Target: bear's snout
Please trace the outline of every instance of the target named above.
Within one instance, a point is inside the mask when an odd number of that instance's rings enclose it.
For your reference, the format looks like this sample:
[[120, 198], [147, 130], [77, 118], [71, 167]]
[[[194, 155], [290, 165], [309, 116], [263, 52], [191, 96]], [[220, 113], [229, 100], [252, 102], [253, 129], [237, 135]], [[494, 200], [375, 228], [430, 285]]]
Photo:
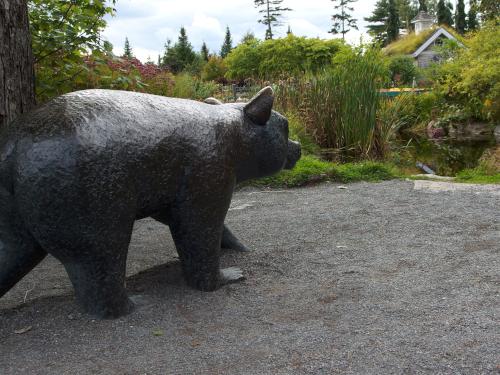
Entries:
[[285, 164], [284, 169], [292, 169], [300, 158], [301, 158], [301, 146], [299, 142], [288, 140], [288, 147], [287, 158]]

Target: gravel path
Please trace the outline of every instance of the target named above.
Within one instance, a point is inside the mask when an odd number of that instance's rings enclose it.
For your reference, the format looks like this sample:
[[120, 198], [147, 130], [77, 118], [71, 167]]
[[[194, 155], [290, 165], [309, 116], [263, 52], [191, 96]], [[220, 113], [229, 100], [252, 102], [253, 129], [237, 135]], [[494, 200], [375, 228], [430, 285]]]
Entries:
[[362, 374], [500, 374], [500, 187], [462, 186], [447, 183], [390, 181], [378, 184], [361, 183], [344, 186], [332, 184], [282, 191], [244, 190], [236, 193], [227, 221], [234, 233], [253, 250], [247, 254], [224, 251], [223, 266], [238, 266], [244, 270], [247, 280], [210, 293], [194, 291], [184, 285], [171, 239], [165, 227], [149, 219], [137, 222], [130, 250], [128, 288], [139, 306], [130, 316], [112, 321], [94, 321], [80, 314], [74, 302], [71, 287], [61, 265], [49, 257], [0, 301], [0, 374]]

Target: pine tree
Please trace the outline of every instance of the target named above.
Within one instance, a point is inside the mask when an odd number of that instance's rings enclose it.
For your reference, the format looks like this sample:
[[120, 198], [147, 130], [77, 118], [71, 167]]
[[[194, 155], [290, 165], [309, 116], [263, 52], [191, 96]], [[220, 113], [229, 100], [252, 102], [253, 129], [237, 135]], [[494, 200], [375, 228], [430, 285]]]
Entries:
[[373, 11], [371, 16], [363, 19], [371, 24], [369, 24], [367, 26], [369, 34], [374, 37], [375, 41], [380, 42], [378, 43], [386, 44], [386, 35], [388, 15], [388, 0], [378, 0]]
[[292, 9], [281, 5], [284, 0], [253, 0], [256, 7], [261, 8], [258, 13], [262, 14], [262, 18], [258, 22], [263, 24], [263, 25], [267, 26], [265, 37], [265, 39], [272, 39], [274, 35], [272, 28], [282, 25], [280, 19], [283, 15], [284, 12], [291, 11]]
[[399, 34], [399, 30], [400, 24], [398, 11], [394, 0], [389, 0], [388, 5], [388, 10], [387, 33], [387, 43], [390, 43], [398, 38]]
[[371, 22], [367, 26], [369, 34], [374, 37], [375, 41], [385, 46], [397, 38], [399, 34], [399, 24], [400, 26], [398, 11], [394, 0], [378, 0], [375, 6], [375, 9], [370, 17], [365, 18], [365, 21]]
[[113, 47], [112, 43], [107, 40], [104, 40], [103, 43], [103, 51], [104, 51], [106, 55], [111, 56], [113, 55]]
[[437, 8], [438, 0], [426, 0], [426, 3], [428, 11], [427, 11], [429, 15], [436, 16], [437, 14]]
[[184, 27], [181, 27], [180, 32], [177, 43], [173, 46], [179, 63], [179, 71], [183, 70], [196, 59], [196, 55], [191, 44], [188, 39], [186, 31]]
[[132, 49], [129, 42], [128, 37], [126, 37], [125, 40], [124, 48], [124, 52], [123, 57], [128, 58], [126, 59], [131, 59], [133, 58], [133, 54]]
[[196, 53], [195, 53], [191, 44], [188, 39], [185, 28], [181, 27], [179, 36], [177, 41], [173, 47], [172, 43], [169, 39], [165, 45], [165, 49], [162, 64], [162, 66], [170, 69], [173, 73], [177, 73], [181, 72], [194, 63], [197, 57]]
[[445, 3], [445, 1], [443, 0], [439, 0], [437, 6], [437, 16], [438, 24], [452, 26], [453, 24], [452, 11], [453, 7], [451, 3], [449, 2]]
[[201, 56], [204, 61], [208, 62], [209, 58], [209, 51], [207, 46], [205, 42], [203, 42], [201, 49], [201, 53], [200, 51]]
[[469, 8], [467, 24], [467, 29], [470, 31], [476, 30], [479, 26], [477, 18], [477, 1], [475, 0], [470, 0], [469, 4]]
[[240, 43], [243, 44], [250, 43], [256, 40], [258, 40], [257, 39], [252, 31], [247, 31], [242, 38]]
[[226, 32], [223, 45], [222, 44], [220, 55], [223, 58], [225, 58], [231, 51], [233, 47], [232, 46], [232, 39], [229, 27], [227, 25], [226, 30]]
[[412, 0], [396, 0], [396, 4], [397, 6], [400, 19], [400, 25], [404, 26], [407, 30], [411, 30], [412, 26], [411, 22], [414, 17], [418, 14], [419, 10], [419, 3]]
[[357, 19], [353, 18], [350, 13], [355, 9], [349, 4], [356, 2], [358, 0], [331, 0], [339, 3], [333, 7], [340, 13], [332, 14], [332, 19], [333, 23], [332, 28], [329, 33], [335, 34], [342, 33], [342, 39], [345, 40], [345, 34], [349, 32], [352, 29], [350, 28], [358, 30], [357, 23]]
[[417, 10], [421, 11], [428, 12], [428, 8], [425, 0], [419, 0], [419, 9]]
[[465, 33], [466, 27], [466, 20], [465, 7], [464, 0], [458, 0], [456, 13], [455, 18], [455, 28], [458, 33], [463, 34]]
[[497, 19], [500, 15], [500, 1], [496, 0], [480, 0], [479, 11], [481, 15], [481, 19], [484, 21]]

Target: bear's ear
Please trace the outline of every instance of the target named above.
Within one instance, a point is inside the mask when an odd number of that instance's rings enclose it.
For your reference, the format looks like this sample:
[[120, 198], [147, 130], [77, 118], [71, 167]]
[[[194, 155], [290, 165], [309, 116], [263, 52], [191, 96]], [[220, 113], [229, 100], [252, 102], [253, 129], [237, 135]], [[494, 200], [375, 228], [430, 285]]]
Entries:
[[272, 88], [268, 86], [260, 91], [252, 98], [250, 102], [245, 105], [244, 110], [244, 114], [250, 118], [254, 123], [261, 125], [265, 125], [270, 118], [274, 100], [274, 93]]
[[215, 98], [211, 97], [204, 99], [204, 103], [212, 105], [222, 105], [223, 103]]

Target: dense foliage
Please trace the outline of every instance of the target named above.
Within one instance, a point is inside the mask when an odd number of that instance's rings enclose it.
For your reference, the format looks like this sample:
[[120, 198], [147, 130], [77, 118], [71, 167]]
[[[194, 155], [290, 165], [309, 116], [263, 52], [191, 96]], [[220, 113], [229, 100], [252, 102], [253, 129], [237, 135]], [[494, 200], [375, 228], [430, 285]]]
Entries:
[[307, 72], [316, 72], [330, 65], [333, 56], [341, 50], [348, 48], [340, 40], [325, 40], [310, 38], [298, 37], [291, 34], [284, 38], [272, 40], [260, 41], [256, 39], [251, 39], [247, 42], [241, 44], [232, 51], [225, 60], [228, 69], [227, 76], [231, 79], [261, 78], [266, 79], [286, 77], [303, 74]]
[[104, 0], [30, 0], [28, 4], [32, 42], [36, 73], [36, 88], [38, 98], [42, 100], [71, 90], [75, 77], [85, 72], [87, 68], [84, 58], [89, 51], [102, 49], [100, 34], [106, 24], [103, 18], [106, 14], [112, 14], [114, 10], [107, 4], [111, 3]]
[[500, 29], [497, 21], [489, 21], [481, 29], [470, 37], [467, 42], [468, 48], [458, 49], [457, 56], [437, 68], [435, 76], [436, 89], [446, 97], [450, 103], [454, 103], [459, 105], [472, 116], [483, 120], [500, 121], [500, 68]]
[[412, 85], [413, 81], [417, 79], [419, 74], [418, 70], [416, 66], [412, 57], [405, 55], [400, 55], [389, 58], [389, 67], [391, 79], [397, 86], [406, 85]]

